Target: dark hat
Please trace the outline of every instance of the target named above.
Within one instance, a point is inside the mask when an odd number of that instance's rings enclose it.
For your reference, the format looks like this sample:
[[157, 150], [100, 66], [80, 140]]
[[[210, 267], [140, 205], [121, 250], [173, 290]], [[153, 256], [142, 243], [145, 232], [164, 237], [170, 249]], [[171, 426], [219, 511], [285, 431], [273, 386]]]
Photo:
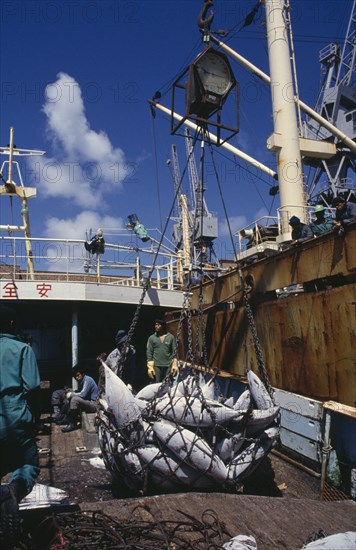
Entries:
[[121, 329], [117, 332], [115, 339], [116, 345], [119, 345], [126, 342], [128, 337], [126, 331]]
[[289, 221], [289, 225], [294, 226], [294, 225], [298, 225], [300, 223], [300, 219], [296, 216], [292, 216]]
[[156, 319], [155, 322], [155, 324], [159, 324], [163, 326], [166, 326], [166, 321], [162, 319]]

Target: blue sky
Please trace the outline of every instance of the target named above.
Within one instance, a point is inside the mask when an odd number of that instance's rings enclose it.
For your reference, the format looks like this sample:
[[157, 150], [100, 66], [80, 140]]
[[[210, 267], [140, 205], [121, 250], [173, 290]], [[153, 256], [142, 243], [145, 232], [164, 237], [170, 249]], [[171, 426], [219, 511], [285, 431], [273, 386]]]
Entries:
[[[10, 125], [15, 127], [15, 143], [20, 148], [45, 150], [47, 154], [21, 166], [26, 185], [37, 186], [38, 195], [30, 204], [32, 236], [85, 238], [85, 229], [122, 228], [128, 214], [135, 212], [147, 228], [163, 227], [173, 200], [173, 183], [166, 161], [173, 143], [178, 147], [181, 169], [185, 163], [184, 138], [170, 135], [170, 120], [159, 113], [153, 120], [147, 102], [157, 89], [163, 91], [162, 104], [171, 107], [170, 83], [194, 58], [203, 48], [196, 22], [203, 0], [92, 0], [10, 1], [1, 2], [1, 92], [0, 145], [7, 145]], [[319, 50], [330, 42], [343, 40], [352, 6], [352, 0], [293, 0], [292, 18], [301, 99], [314, 107], [320, 81]], [[273, 200], [267, 193], [273, 182], [219, 149], [215, 156], [227, 210], [234, 231], [278, 206], [278, 197]], [[266, 139], [273, 129], [268, 89], [234, 61], [230, 61], [236, 78], [240, 83], [240, 132], [231, 142], [257, 159], [275, 168], [274, 158], [266, 149]], [[263, 70], [269, 73], [264, 30], [264, 10], [261, 6], [254, 24], [234, 35], [257, 0], [215, 0], [215, 18], [212, 29], [224, 28], [232, 31], [227, 39], [229, 45]], [[206, 201], [209, 209], [218, 213], [220, 224], [219, 248], [222, 256], [226, 225], [216, 180], [213, 174], [212, 162], [208, 157], [206, 168]], [[2, 219], [9, 214], [3, 200], [0, 211]], [[226, 120], [233, 121], [229, 111]]]

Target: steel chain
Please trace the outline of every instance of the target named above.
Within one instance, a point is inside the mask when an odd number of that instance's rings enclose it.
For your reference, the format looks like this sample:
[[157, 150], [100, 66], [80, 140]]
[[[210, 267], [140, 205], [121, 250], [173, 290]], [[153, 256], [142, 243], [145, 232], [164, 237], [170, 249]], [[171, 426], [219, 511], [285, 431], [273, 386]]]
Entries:
[[186, 314], [186, 310], [189, 311], [190, 307], [191, 294], [188, 290], [184, 294], [183, 302], [180, 314], [179, 322], [176, 334], [175, 343], [175, 347], [174, 354], [177, 359], [178, 356], [178, 349], [184, 318]]
[[[215, 426], [217, 421], [215, 412], [211, 408], [208, 404], [200, 386], [199, 375], [198, 371], [194, 368], [195, 362], [193, 351], [193, 337], [192, 322], [191, 299], [191, 293], [189, 296], [189, 304], [187, 317], [188, 323], [188, 349], [187, 358], [191, 364], [191, 372], [195, 378], [196, 384], [198, 391], [199, 399], [202, 404], [202, 412], [205, 408], [210, 415], [213, 421]], [[206, 364], [207, 366], [207, 359]]]
[[205, 332], [206, 328], [206, 323], [204, 319], [203, 300], [203, 295], [202, 290], [199, 296], [199, 308], [200, 328], [200, 332], [202, 340], [202, 351], [201, 353], [204, 367], [208, 367], [208, 357], [207, 355], [206, 336]]
[[150, 284], [151, 276], [152, 278], [153, 269], [149, 271], [148, 277], [143, 287], [142, 293], [135, 311], [128, 333], [126, 343], [122, 352], [120, 362], [121, 368], [121, 372], [125, 363], [130, 346], [131, 341], [136, 329], [138, 322], [142, 306], [148, 289]]
[[240, 269], [239, 272], [243, 290], [243, 303], [246, 311], [248, 323], [250, 329], [252, 334], [254, 347], [255, 352], [258, 365], [259, 373], [264, 384], [274, 404], [274, 391], [270, 383], [267, 371], [265, 366], [263, 354], [258, 335], [251, 307], [249, 301], [248, 295], [248, 291], [244, 280], [242, 274]]
[[193, 345], [192, 319], [191, 304], [191, 297], [190, 295], [189, 304], [187, 315], [187, 319], [188, 339], [188, 347], [187, 358], [193, 366], [194, 362]]

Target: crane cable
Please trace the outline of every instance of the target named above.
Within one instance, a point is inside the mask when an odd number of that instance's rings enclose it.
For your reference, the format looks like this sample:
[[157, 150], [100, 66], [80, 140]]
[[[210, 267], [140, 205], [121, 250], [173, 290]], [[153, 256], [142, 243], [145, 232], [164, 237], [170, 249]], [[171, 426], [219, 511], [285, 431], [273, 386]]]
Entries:
[[220, 180], [217, 169], [215, 159], [214, 152], [210, 138], [209, 134], [206, 130], [205, 136], [208, 143], [212, 161], [214, 172], [218, 186], [219, 193], [221, 200], [228, 229], [234, 255], [234, 259], [236, 262], [237, 256], [236, 248], [234, 242], [230, 223], [225, 202], [222, 191]]
[[[149, 287], [156, 264], [158, 256], [159, 251], [163, 241], [163, 239], [167, 230], [168, 224], [172, 215], [178, 195], [181, 189], [183, 179], [187, 170], [190, 157], [189, 155], [186, 163], [181, 177], [175, 193], [169, 213], [166, 219], [165, 225], [163, 230], [161, 236], [158, 246], [153, 259], [152, 265], [149, 270], [147, 279], [145, 281], [141, 295], [137, 306], [129, 329], [124, 351], [122, 355], [122, 363], [124, 363], [129, 349], [130, 343], [134, 334], [136, 327], [138, 323], [141, 310], [143, 303]], [[191, 155], [193, 152], [193, 147], [192, 149]]]
[[[249, 327], [253, 337], [254, 348], [258, 366], [259, 373], [273, 402], [274, 402], [274, 392], [269, 380], [268, 374], [265, 365], [262, 350], [258, 336], [252, 310], [249, 300], [248, 293], [249, 295], [248, 288], [242, 274], [241, 268], [239, 267], [238, 271], [241, 282], [243, 294], [243, 299]], [[222, 195], [221, 185], [216, 167], [213, 148], [207, 132], [206, 134], [206, 138], [209, 144], [210, 151], [215, 174], [227, 222], [230, 236], [234, 252], [235, 260], [237, 259], [235, 244], [233, 240], [230, 224], [228, 218], [225, 202]]]

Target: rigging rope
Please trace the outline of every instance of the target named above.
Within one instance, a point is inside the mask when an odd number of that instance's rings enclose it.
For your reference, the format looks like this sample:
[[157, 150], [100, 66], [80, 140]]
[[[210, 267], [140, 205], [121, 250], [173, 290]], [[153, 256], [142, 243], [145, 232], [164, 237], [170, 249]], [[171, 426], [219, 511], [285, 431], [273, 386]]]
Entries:
[[206, 139], [207, 139], [211, 155], [213, 167], [215, 175], [222, 204], [229, 232], [229, 237], [230, 237], [235, 260], [236, 262], [237, 254], [235, 244], [234, 242], [229, 219], [226, 206], [223, 195], [219, 177], [215, 161], [214, 152], [210, 138], [209, 134], [210, 133], [206, 132]]
[[163, 239], [167, 230], [168, 224], [173, 213], [176, 202], [182, 186], [182, 182], [188, 168], [190, 157], [193, 154], [194, 148], [193, 146], [191, 151], [187, 158], [187, 160], [174, 196], [169, 214], [168, 214], [164, 228], [153, 259], [152, 265], [149, 270], [147, 278], [143, 286], [143, 289], [130, 326], [126, 343], [122, 356], [121, 363], [125, 362], [132, 338], [136, 329], [144, 300], [148, 290], [157, 260], [159, 251], [162, 245]]
[[[51, 550], [58, 549], [85, 550], [91, 548], [133, 550], [156, 550], [160, 548], [167, 548], [179, 550], [210, 550], [221, 548], [223, 543], [231, 539], [232, 535], [213, 510], [207, 509], [198, 517], [194, 517], [178, 509], [176, 519], [163, 519], [147, 505], [137, 505], [132, 511], [128, 520], [123, 521], [99, 511], [85, 511], [53, 514], [48, 516], [32, 529], [29, 534], [26, 530], [21, 537], [20, 548], [32, 549], [45, 546]], [[147, 515], [152, 516], [150, 520], [145, 519]]]
[[[235, 25], [228, 31], [229, 37], [226, 41], [226, 42], [230, 41], [240, 32], [246, 27], [252, 24], [254, 20], [254, 19], [258, 12], [260, 7], [261, 2], [258, 2], [251, 11], [243, 20], [243, 22], [239, 22]], [[215, 34], [213, 30], [211, 34]]]

